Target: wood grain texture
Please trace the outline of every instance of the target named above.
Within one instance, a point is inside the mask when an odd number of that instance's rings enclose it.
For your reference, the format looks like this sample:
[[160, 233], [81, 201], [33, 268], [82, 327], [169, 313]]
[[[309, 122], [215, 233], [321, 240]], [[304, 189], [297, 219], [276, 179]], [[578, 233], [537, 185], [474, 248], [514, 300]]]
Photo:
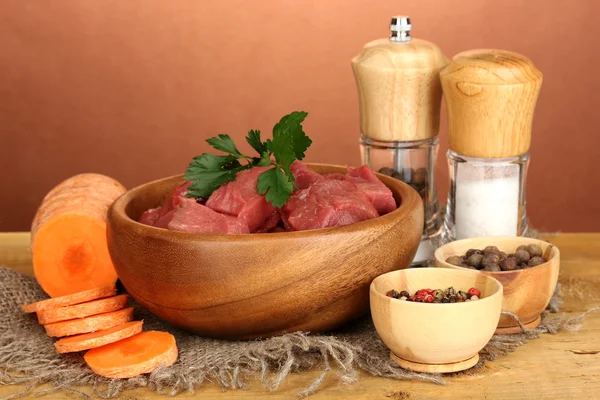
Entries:
[[[399, 381], [381, 378], [361, 373], [357, 383], [350, 385], [340, 385], [335, 374], [329, 374], [318, 392], [311, 399], [345, 399], [352, 397], [373, 400], [401, 398], [402, 394], [408, 394], [411, 400], [442, 400], [449, 399], [479, 400], [483, 398], [504, 400], [555, 399], [579, 400], [583, 398], [592, 400], [600, 390], [600, 358], [596, 355], [576, 354], [572, 351], [585, 351], [594, 347], [600, 336], [600, 312], [586, 317], [584, 326], [579, 332], [562, 332], [556, 335], [545, 335], [519, 348], [514, 352], [493, 362], [487, 363], [485, 373], [477, 376], [447, 377], [448, 385], [442, 386], [416, 381]], [[559, 247], [561, 251], [561, 268], [559, 280], [563, 285], [562, 290], [565, 302], [563, 309], [568, 312], [566, 317], [575, 317], [588, 308], [600, 305], [600, 234], [573, 234], [543, 235], [544, 239]], [[249, 390], [229, 390], [224, 393], [219, 386], [208, 383], [196, 389], [194, 393], [181, 393], [176, 398], [189, 399], [294, 399], [298, 392], [320, 376], [320, 370], [289, 375], [278, 391], [268, 392], [257, 382], [249, 383]], [[32, 276], [33, 270], [31, 264], [23, 265], [29, 254], [29, 232], [15, 233], [0, 233], [0, 263]], [[166, 395], [157, 394], [146, 389], [138, 389], [125, 391], [120, 398], [124, 400], [144, 400], [167, 399]], [[0, 386], [0, 396], [8, 396], [22, 390], [23, 386]], [[53, 392], [52, 398], [58, 400], [72, 400], [74, 395], [70, 392]], [[91, 388], [81, 387], [82, 392], [91, 393]], [[31, 395], [23, 398], [32, 400], [39, 398]]]
[[442, 92], [439, 76], [439, 71], [449, 62], [436, 45], [424, 40], [413, 38], [409, 43], [393, 42], [388, 39], [380, 39], [367, 43], [360, 54], [352, 59], [352, 65], [358, 90], [359, 100], [361, 133], [376, 140], [389, 141], [407, 141], [427, 139], [438, 135]]
[[440, 72], [441, 83], [448, 112], [448, 116], [450, 149], [467, 156], [486, 158], [500, 158], [516, 156], [528, 152], [531, 144], [531, 133], [535, 107], [543, 79], [542, 74], [529, 59], [519, 54], [501, 50], [489, 50], [485, 49], [462, 52], [454, 56], [452, 62]]
[[[560, 264], [560, 249], [554, 245], [551, 250], [549, 261], [535, 267], [512, 271], [493, 272], [483, 271], [477, 271], [477, 273], [488, 275], [498, 279], [504, 287], [504, 297], [502, 307], [503, 311], [511, 312], [517, 315], [523, 324], [528, 324], [536, 320], [547, 306], [555, 290], [559, 276]], [[509, 254], [515, 252], [518, 246], [523, 245], [535, 244], [541, 246], [543, 253], [549, 247], [549, 243], [538, 239], [519, 237], [489, 237], [481, 238], [465, 239], [451, 242], [437, 249], [435, 253], [435, 262], [438, 267], [464, 270], [465, 268], [446, 263], [447, 258], [453, 256], [462, 256], [470, 249], [483, 249], [488, 246], [497, 246], [499, 250]], [[498, 328], [504, 328], [519, 327], [515, 320], [507, 316], [501, 316]], [[510, 333], [519, 332], [520, 328], [513, 331], [504, 331], [501, 333]]]
[[[500, 317], [503, 288], [499, 281], [487, 275], [464, 269], [460, 271], [441, 268], [415, 268], [386, 273], [374, 279], [370, 287], [371, 314], [378, 333], [386, 345], [398, 358], [421, 365], [415, 366], [407, 362], [401, 366], [423, 372], [451, 372], [468, 368], [475, 364], [461, 363], [472, 358], [486, 345], [493, 335]], [[404, 290], [413, 293], [421, 289], [445, 289], [449, 287], [466, 292], [473, 287], [481, 291], [481, 300], [450, 304], [431, 304], [403, 301], [387, 297], [386, 293], [393, 289], [399, 292]]]
[[[384, 176], [379, 177], [392, 191], [399, 206], [397, 210], [378, 218], [342, 227], [296, 232], [238, 235], [193, 234], [152, 227], [135, 222], [144, 210], [161, 204], [183, 180], [180, 175], [140, 186], [128, 192], [114, 203], [109, 212], [107, 233], [109, 250], [121, 282], [138, 302], [159, 317], [177, 326], [211, 337], [234, 339], [263, 337], [300, 330], [314, 332], [326, 331], [367, 313], [369, 306], [369, 285], [376, 276], [389, 271], [409, 267], [420, 240], [423, 221], [422, 201], [416, 191], [400, 181]], [[345, 167], [308, 165], [318, 172], [345, 172]]]

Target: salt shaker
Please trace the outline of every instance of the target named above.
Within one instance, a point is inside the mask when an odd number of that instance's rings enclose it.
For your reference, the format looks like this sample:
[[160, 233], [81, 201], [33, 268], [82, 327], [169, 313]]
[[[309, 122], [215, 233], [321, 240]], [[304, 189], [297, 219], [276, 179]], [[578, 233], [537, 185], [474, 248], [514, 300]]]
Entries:
[[443, 243], [458, 239], [488, 236], [525, 236], [528, 230], [525, 192], [533, 116], [542, 81], [542, 74], [527, 57], [511, 52], [498, 50], [472, 50], [457, 54], [450, 64], [441, 71], [440, 76], [448, 112], [449, 134], [449, 149], [447, 156], [451, 181], [442, 236]]
[[438, 146], [439, 121], [442, 92], [439, 77], [440, 70], [448, 64], [448, 60], [437, 46], [429, 42], [411, 36], [412, 25], [409, 17], [398, 16], [391, 18], [390, 37], [368, 42], [360, 54], [351, 61], [358, 89], [360, 113], [360, 147], [362, 162], [374, 170], [401, 180], [411, 185], [422, 197], [425, 211], [423, 237], [412, 265], [425, 265], [432, 257], [441, 232], [442, 220], [439, 209], [434, 177]]

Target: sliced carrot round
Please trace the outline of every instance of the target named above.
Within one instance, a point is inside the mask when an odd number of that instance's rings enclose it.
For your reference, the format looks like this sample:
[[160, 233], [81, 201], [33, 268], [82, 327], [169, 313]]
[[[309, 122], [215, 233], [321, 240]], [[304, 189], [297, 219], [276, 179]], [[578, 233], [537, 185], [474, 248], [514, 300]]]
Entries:
[[53, 323], [44, 326], [48, 336], [55, 337], [61, 337], [82, 334], [111, 328], [133, 320], [133, 307], [129, 307], [118, 311], [77, 319]]
[[71, 306], [56, 308], [38, 312], [38, 319], [39, 323], [44, 325], [57, 322], [80, 318], [116, 311], [124, 308], [127, 304], [128, 295], [125, 294], [93, 301]]
[[103, 286], [63, 296], [52, 298], [29, 304], [22, 305], [22, 310], [26, 313], [40, 312], [48, 309], [74, 305], [115, 295], [117, 290], [114, 284], [111, 285]]
[[62, 353], [77, 352], [102, 346], [113, 343], [140, 333], [142, 330], [143, 321], [133, 321], [107, 329], [95, 332], [67, 337], [59, 340], [55, 343], [55, 347], [58, 353]]
[[34, 273], [38, 282], [47, 294], [53, 297], [66, 295], [95, 287], [113, 284], [117, 281], [117, 275], [109, 255], [106, 240], [106, 223], [87, 214], [67, 213], [56, 216], [38, 229], [33, 248], [33, 255]]
[[178, 352], [174, 336], [165, 332], [147, 331], [117, 342], [89, 350], [84, 356], [86, 362], [93, 372], [104, 377], [115, 378], [129, 378], [151, 372], [159, 366], [170, 366], [177, 360]]

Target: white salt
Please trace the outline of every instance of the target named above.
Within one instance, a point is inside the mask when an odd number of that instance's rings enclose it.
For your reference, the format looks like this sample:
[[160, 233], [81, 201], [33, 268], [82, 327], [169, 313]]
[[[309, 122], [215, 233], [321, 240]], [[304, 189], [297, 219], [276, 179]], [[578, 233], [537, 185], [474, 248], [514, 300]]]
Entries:
[[519, 204], [519, 173], [520, 167], [516, 164], [490, 165], [483, 163], [462, 163], [457, 165], [455, 181], [455, 238], [460, 239], [487, 236], [516, 236], [518, 232]]

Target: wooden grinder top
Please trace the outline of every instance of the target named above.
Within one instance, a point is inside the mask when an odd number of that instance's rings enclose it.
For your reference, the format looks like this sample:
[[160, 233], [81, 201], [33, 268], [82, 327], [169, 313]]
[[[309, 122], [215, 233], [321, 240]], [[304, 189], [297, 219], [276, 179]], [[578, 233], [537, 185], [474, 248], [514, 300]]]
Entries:
[[463, 52], [456, 55], [450, 64], [441, 71], [440, 76], [448, 113], [450, 148], [456, 152], [467, 156], [485, 158], [502, 158], [516, 156], [528, 152], [530, 147], [533, 116], [543, 78], [542, 74], [527, 57], [508, 51], [483, 49]]
[[440, 70], [448, 64], [448, 60], [437, 46], [427, 41], [413, 38], [407, 35], [400, 38], [396, 36], [399, 29], [403, 35], [407, 33], [394, 25], [400, 21], [408, 21], [408, 33], [411, 29], [410, 20], [406, 17], [393, 17], [391, 26], [392, 34], [390, 38], [380, 39], [367, 43], [360, 54], [352, 59], [352, 65], [358, 89], [359, 99], [361, 134], [374, 139], [384, 141], [409, 141], [427, 139], [438, 135], [440, 109], [442, 93], [439, 77]]

